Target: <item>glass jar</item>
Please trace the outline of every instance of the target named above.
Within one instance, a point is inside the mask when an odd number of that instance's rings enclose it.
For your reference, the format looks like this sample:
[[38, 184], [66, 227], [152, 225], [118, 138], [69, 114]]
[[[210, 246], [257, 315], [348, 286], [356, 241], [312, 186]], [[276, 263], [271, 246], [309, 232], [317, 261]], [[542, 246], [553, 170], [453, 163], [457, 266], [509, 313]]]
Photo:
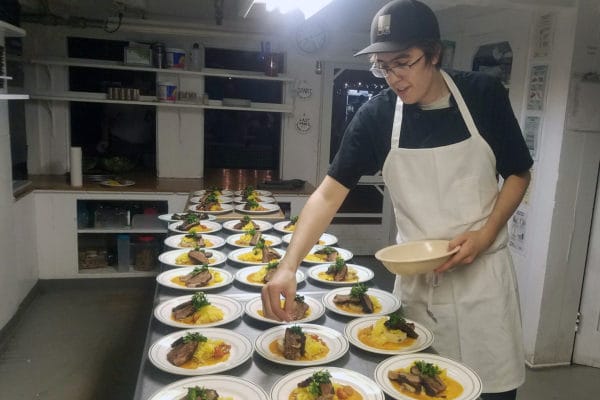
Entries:
[[140, 271], [149, 271], [155, 269], [158, 264], [158, 242], [154, 236], [139, 236], [135, 244], [135, 248], [134, 269]]

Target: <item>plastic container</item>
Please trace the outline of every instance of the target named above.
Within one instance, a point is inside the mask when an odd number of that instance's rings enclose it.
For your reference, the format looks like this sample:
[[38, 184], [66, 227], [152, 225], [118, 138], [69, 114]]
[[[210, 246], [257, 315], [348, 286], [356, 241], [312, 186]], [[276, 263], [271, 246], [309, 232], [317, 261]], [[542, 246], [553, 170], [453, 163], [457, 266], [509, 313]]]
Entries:
[[158, 263], [158, 254], [159, 252], [157, 239], [153, 236], [139, 236], [135, 244], [135, 254], [134, 269], [140, 271], [149, 271], [155, 269]]
[[190, 54], [190, 58], [189, 69], [193, 71], [200, 71], [203, 66], [203, 56], [204, 50], [199, 43], [194, 43], [191, 50]]
[[177, 85], [172, 82], [158, 82], [158, 88], [157, 92], [159, 101], [164, 102], [175, 102], [177, 99]]
[[153, 66], [156, 68], [166, 68], [166, 60], [165, 47], [163, 43], [157, 42], [152, 45], [152, 56]]
[[181, 69], [185, 68], [185, 58], [186, 54], [185, 50], [174, 48], [166, 48], [166, 52], [167, 66], [169, 68], [177, 68]]
[[130, 238], [129, 234], [118, 234], [117, 237], [117, 270], [120, 272], [128, 272], [131, 264], [130, 243]]

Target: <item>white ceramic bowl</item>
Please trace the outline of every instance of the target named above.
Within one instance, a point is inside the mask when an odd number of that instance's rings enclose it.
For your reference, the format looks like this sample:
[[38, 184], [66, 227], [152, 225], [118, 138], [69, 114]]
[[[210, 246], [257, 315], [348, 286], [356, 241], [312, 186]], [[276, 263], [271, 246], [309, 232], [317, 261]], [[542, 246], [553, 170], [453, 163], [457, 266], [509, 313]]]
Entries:
[[412, 275], [426, 273], [432, 271], [444, 263], [450, 256], [458, 251], [459, 246], [448, 252], [448, 240], [422, 240], [407, 242], [386, 247], [376, 252], [375, 258], [382, 262], [387, 269], [394, 274], [403, 275]]

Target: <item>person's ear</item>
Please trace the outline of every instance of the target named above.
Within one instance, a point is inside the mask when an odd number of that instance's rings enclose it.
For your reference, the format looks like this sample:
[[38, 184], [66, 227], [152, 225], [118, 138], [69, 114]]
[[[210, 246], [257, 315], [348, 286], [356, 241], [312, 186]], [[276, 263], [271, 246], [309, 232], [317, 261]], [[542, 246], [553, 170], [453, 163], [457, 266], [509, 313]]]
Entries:
[[431, 64], [434, 66], [436, 66], [439, 64], [440, 60], [441, 52], [442, 52], [442, 48], [441, 44], [437, 43], [433, 52], [431, 60]]

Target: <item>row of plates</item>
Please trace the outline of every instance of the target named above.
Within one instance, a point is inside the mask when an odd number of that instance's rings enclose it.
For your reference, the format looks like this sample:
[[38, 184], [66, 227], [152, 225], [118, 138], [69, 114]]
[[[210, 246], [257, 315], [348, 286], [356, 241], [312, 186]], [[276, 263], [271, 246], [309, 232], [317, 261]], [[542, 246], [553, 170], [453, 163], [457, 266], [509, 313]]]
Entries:
[[[235, 227], [239, 222], [239, 220], [232, 220], [226, 221], [222, 224], [214, 221], [214, 220], [210, 218], [207, 220], [202, 220], [201, 224], [205, 226], [207, 230], [201, 233], [214, 233], [219, 231], [224, 228], [232, 232], [243, 233], [245, 229], [236, 229]], [[289, 234], [292, 233], [284, 228], [290, 221], [283, 221], [272, 224], [268, 222], [260, 220], [253, 220], [258, 227], [256, 230], [264, 233], [269, 230], [274, 229], [283, 234]], [[178, 233], [188, 233], [188, 231], [178, 229], [182, 222], [180, 221], [168, 224], [168, 229], [173, 232]]]
[[[227, 244], [231, 246], [244, 248], [253, 246], [237, 243], [244, 234], [244, 233], [231, 235], [224, 239], [218, 236], [207, 234], [202, 234], [202, 238], [207, 239], [213, 244], [205, 248], [217, 249]], [[267, 241], [271, 242], [270, 247], [274, 247], [278, 246], [282, 243], [289, 244], [293, 234], [287, 234], [280, 238], [278, 236], [267, 234], [262, 234], [262, 237]], [[167, 237], [164, 241], [164, 244], [171, 248], [176, 249], [187, 248], [180, 245], [181, 241], [188, 234], [178, 234]], [[337, 242], [337, 238], [333, 235], [327, 233], [323, 233], [319, 240], [320, 244], [326, 246], [334, 246]]]
[[[239, 190], [233, 191], [226, 189], [224, 189], [219, 191], [221, 196], [229, 197], [234, 196], [240, 196], [243, 194], [243, 190]], [[273, 194], [272, 192], [264, 190], [254, 190], [255, 193], [259, 196], [272, 196]], [[206, 190], [199, 190], [197, 191], [192, 192], [193, 197], [194, 196], [202, 196], [206, 194]]]
[[[220, 204], [226, 204], [235, 202], [236, 203], [243, 204], [247, 202], [243, 197], [239, 196], [234, 197], [222, 196], [218, 196], [217, 198]], [[274, 203], [277, 201], [273, 197], [259, 196], [258, 202], [267, 203]], [[189, 199], [190, 203], [199, 204], [202, 200], [202, 196], [194, 196]]]
[[245, 204], [240, 204], [234, 205], [227, 203], [220, 203], [221, 210], [213, 211], [204, 210], [202, 211], [197, 210], [197, 205], [192, 205], [188, 207], [188, 210], [195, 212], [202, 212], [214, 215], [223, 214], [231, 212], [236, 211], [247, 214], [267, 214], [276, 212], [280, 211], [280, 206], [272, 202], [258, 202], [259, 206], [263, 208], [260, 210], [245, 210]]

